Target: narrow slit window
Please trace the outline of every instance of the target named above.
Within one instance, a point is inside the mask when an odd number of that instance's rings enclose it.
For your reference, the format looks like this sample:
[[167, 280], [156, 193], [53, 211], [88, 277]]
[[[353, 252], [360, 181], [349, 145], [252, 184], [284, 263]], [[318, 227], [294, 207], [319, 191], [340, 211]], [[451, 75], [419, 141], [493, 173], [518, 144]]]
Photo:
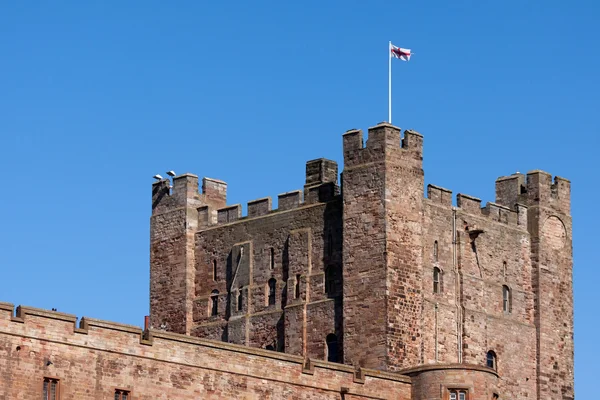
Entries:
[[441, 270], [437, 267], [434, 267], [433, 272], [433, 293], [437, 294], [441, 292], [440, 277]]
[[270, 254], [269, 258], [270, 268], [272, 271], [275, 267], [275, 261], [274, 248], [272, 247], [271, 246], [269, 255]]
[[338, 340], [336, 335], [332, 333], [332, 334], [327, 335], [326, 339], [327, 355], [327, 361], [332, 362], [338, 362]]
[[300, 291], [301, 275], [299, 274], [296, 275], [295, 288], [295, 298], [299, 298], [300, 296]]
[[486, 359], [486, 366], [495, 370], [497, 369], [497, 359], [496, 355], [494, 351], [491, 350], [487, 352]]
[[511, 304], [511, 292], [509, 287], [505, 285], [503, 285], [503, 311], [506, 313], [510, 313], [512, 305]]
[[505, 280], [507, 276], [507, 264], [505, 260], [503, 263], [503, 276]]
[[218, 301], [219, 291], [215, 289], [211, 293], [211, 298], [210, 296], [211, 302], [211, 316], [215, 316], [218, 315]]
[[434, 261], [437, 262], [438, 260], [438, 243], [437, 239], [434, 243], [433, 253], [434, 257]]
[[268, 282], [268, 305], [275, 305], [276, 299], [276, 281], [274, 278], [270, 278]]
[[242, 311], [243, 309], [243, 288], [241, 285], [238, 290], [237, 297], [237, 309], [238, 311]]
[[59, 380], [54, 378], [44, 378], [43, 385], [43, 400], [57, 400], [59, 391]]
[[217, 281], [218, 276], [217, 271], [217, 261], [215, 260], [213, 260], [212, 267], [212, 273], [213, 281]]
[[335, 293], [335, 274], [334, 267], [330, 266], [326, 268], [325, 273], [325, 293], [331, 295]]

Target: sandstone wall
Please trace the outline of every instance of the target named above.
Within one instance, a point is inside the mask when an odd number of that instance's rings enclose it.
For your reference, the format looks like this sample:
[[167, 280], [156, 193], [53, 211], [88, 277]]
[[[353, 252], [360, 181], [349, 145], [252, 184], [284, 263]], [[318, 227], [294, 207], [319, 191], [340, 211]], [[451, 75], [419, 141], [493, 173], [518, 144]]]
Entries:
[[407, 400], [411, 398], [410, 378], [399, 375], [364, 369], [357, 371], [350, 367], [319, 361], [306, 362], [300, 357], [195, 338], [188, 336], [152, 330], [149, 337], [143, 339], [141, 328], [85, 318], [81, 329], [75, 328], [76, 316], [23, 307], [15, 318], [12, 304], [0, 303], [0, 398], [9, 400], [42, 398], [42, 379], [49, 377], [59, 379], [60, 400], [113, 399], [116, 388], [131, 391], [131, 398], [138, 400], [173, 399], [341, 399], [392, 399]]

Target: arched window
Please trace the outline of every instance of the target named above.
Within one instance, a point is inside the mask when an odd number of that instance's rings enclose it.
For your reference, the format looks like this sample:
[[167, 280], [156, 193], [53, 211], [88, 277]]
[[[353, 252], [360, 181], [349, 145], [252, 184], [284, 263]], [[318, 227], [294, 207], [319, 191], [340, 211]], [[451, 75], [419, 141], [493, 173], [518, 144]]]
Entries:
[[434, 257], [434, 261], [438, 262], [438, 242], [437, 239], [434, 243], [433, 253]]
[[218, 299], [219, 291], [215, 289], [211, 293], [211, 316], [215, 316], [218, 315]]
[[300, 296], [300, 287], [301, 275], [299, 274], [296, 275], [295, 288], [295, 293], [294, 298], [299, 298]]
[[276, 281], [274, 278], [270, 278], [268, 282], [268, 305], [275, 305], [276, 299]]
[[510, 313], [512, 308], [511, 299], [511, 291], [509, 287], [505, 285], [503, 285], [503, 311], [506, 313]]
[[497, 362], [496, 355], [494, 351], [491, 350], [487, 352], [486, 359], [486, 366], [495, 370], [497, 369]]
[[237, 309], [238, 311], [242, 311], [243, 307], [243, 288], [241, 285], [238, 290], [237, 297]]
[[217, 279], [217, 261], [215, 260], [213, 260], [212, 267], [212, 271], [213, 281], [216, 281]]
[[333, 266], [328, 266], [325, 270], [325, 287], [324, 289], [326, 294], [333, 294], [335, 291], [335, 271]]
[[440, 276], [441, 272], [439, 268], [438, 267], [434, 267], [433, 272], [433, 293], [441, 293], [441, 287]]
[[272, 271], [275, 267], [275, 260], [274, 249], [272, 246], [270, 249], [270, 268]]
[[333, 334], [328, 334], [326, 338], [327, 354], [327, 361], [332, 362], [338, 362], [338, 340], [336, 335], [332, 333]]

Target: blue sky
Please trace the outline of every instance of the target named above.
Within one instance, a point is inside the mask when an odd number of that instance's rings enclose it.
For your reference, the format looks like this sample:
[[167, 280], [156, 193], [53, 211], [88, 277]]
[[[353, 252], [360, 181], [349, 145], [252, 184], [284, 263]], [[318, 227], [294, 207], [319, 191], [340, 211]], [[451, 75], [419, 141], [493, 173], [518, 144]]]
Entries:
[[599, 197], [597, 160], [600, 53], [598, 49], [600, 7], [593, 1], [421, 2], [380, 1], [226, 2], [65, 2], [5, 2], [0, 8], [0, 169], [5, 175], [2, 199], [0, 300], [139, 325], [148, 311], [150, 193], [153, 175], [170, 169], [227, 180], [231, 205], [296, 189], [303, 185], [305, 161], [324, 156], [341, 162], [341, 134], [349, 128], [366, 128], [387, 119], [387, 40], [416, 52], [409, 64], [394, 59], [394, 124], [425, 134], [425, 181], [492, 201], [496, 177], [539, 168], [572, 180], [575, 306], [576, 392], [579, 398], [591, 398], [599, 353], [596, 341], [596, 257], [592, 249], [598, 238], [594, 201]]

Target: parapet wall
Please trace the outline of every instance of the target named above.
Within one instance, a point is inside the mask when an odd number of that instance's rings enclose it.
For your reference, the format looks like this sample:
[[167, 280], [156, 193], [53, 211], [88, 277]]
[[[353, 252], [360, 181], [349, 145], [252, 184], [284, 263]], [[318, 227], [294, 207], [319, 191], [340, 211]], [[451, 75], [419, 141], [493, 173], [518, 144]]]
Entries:
[[363, 399], [394, 399], [407, 400], [411, 398], [411, 380], [406, 376], [318, 361], [275, 352], [207, 340], [156, 330], [143, 331], [137, 327], [82, 317], [80, 326], [76, 327], [77, 318], [73, 315], [19, 306], [15, 317], [12, 303], [0, 303], [0, 348], [3, 354], [0, 360], [0, 398], [41, 398], [43, 378], [58, 378], [61, 400], [113, 398], [116, 388], [130, 391], [134, 399], [227, 399], [232, 398], [265, 399], [338, 399], [342, 398]]
[[308, 205], [327, 202], [336, 198], [340, 193], [338, 182], [338, 167], [336, 162], [322, 158], [308, 161], [306, 165], [306, 181], [303, 190], [297, 190], [284, 193], [278, 195], [278, 209], [272, 209], [272, 201], [269, 196], [247, 202], [247, 216], [242, 215], [242, 204], [226, 205], [227, 184], [222, 181], [206, 177], [202, 179], [202, 192], [199, 191], [198, 176], [187, 173], [173, 178], [173, 185], [167, 178], [153, 183], [153, 216], [183, 208], [191, 208], [197, 211], [198, 218], [197, 225], [199, 229], [231, 223], [242, 219], [259, 217], [282, 211], [286, 211]]

